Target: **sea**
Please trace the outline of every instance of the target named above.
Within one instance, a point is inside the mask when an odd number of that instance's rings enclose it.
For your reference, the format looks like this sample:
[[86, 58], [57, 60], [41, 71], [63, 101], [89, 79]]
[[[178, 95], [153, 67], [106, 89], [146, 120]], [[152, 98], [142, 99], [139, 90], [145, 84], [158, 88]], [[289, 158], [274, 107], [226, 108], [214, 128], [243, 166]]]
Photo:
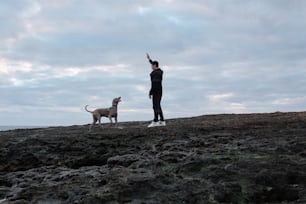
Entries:
[[0, 131], [14, 130], [17, 129], [26, 129], [39, 128], [43, 128], [47, 126], [0, 126]]

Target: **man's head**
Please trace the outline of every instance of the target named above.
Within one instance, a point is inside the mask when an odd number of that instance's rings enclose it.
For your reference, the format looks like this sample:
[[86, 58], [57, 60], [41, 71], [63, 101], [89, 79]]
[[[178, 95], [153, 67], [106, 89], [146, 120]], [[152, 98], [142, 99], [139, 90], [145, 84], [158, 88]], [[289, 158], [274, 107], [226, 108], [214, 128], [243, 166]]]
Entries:
[[153, 61], [152, 64], [152, 69], [154, 70], [158, 68], [159, 66], [159, 65], [158, 61]]

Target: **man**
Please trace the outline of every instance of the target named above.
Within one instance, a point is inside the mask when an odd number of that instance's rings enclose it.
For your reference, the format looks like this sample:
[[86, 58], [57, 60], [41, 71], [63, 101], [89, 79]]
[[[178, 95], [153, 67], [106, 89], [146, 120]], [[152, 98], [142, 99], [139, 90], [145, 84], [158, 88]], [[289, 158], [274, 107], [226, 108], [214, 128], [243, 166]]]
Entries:
[[[162, 98], [162, 85], [163, 71], [159, 68], [159, 64], [158, 61], [152, 61], [148, 53], [147, 54], [147, 58], [149, 61], [151, 65], [152, 69], [152, 71], [150, 75], [151, 79], [151, 88], [149, 94], [149, 98], [152, 99], [153, 105], [154, 115], [154, 119], [150, 125], [147, 126], [149, 127], [164, 126], [166, 125], [166, 121], [165, 123], [162, 110], [160, 103]], [[159, 118], [160, 120], [157, 119]]]

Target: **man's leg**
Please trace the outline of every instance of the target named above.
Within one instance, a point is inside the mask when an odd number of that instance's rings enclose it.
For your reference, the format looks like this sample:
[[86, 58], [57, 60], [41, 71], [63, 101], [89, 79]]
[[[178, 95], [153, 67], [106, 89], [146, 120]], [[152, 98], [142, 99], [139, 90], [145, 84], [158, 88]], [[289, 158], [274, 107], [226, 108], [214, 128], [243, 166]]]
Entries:
[[[154, 119], [150, 125], [147, 127], [163, 126], [167, 125], [166, 124], [164, 120], [163, 114], [160, 104], [162, 96], [161, 94], [154, 94], [152, 98], [153, 107], [154, 113]], [[160, 117], [160, 121], [158, 121], [158, 116]]]
[[159, 95], [159, 99], [158, 103], [159, 111], [160, 120], [163, 121], [164, 121], [163, 110], [162, 112], [161, 103], [162, 95]]
[[157, 117], [155, 117], [158, 121], [158, 116], [159, 116], [161, 121], [165, 121], [164, 120], [162, 109], [160, 103], [161, 103], [162, 95], [160, 94], [158, 94], [154, 96], [155, 98], [155, 107], [154, 112], [155, 110], [155, 115], [157, 115]]
[[152, 99], [154, 114], [154, 118], [152, 122], [150, 122], [152, 123], [148, 125], [149, 129], [151, 127], [159, 126], [158, 117], [158, 113], [157, 108], [158, 106], [157, 99], [156, 95], [153, 95]]
[[154, 122], [158, 122], [158, 117], [159, 113], [158, 108], [159, 110], [159, 102], [158, 95], [154, 94], [152, 98], [153, 105], [154, 115]]

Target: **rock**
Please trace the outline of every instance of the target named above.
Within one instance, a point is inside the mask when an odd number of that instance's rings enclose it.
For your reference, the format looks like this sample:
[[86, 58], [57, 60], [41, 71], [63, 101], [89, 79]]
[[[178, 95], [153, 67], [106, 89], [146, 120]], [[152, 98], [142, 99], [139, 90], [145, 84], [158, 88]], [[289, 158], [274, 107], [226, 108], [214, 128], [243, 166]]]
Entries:
[[219, 202], [222, 203], [239, 203], [242, 197], [242, 189], [238, 182], [229, 182], [223, 183], [221, 182], [215, 186], [215, 194], [214, 199]]
[[141, 156], [137, 154], [128, 154], [124, 155], [120, 155], [119, 157], [119, 155], [112, 157], [108, 158], [107, 162], [108, 166], [111, 166], [109, 167], [116, 165], [124, 166], [127, 167], [133, 163], [137, 161], [141, 160]]
[[306, 203], [306, 161], [305, 156], [306, 142], [306, 112], [284, 113], [277, 112], [268, 114], [243, 114], [213, 115], [167, 120], [167, 127], [147, 128], [147, 122], [128, 122], [119, 124], [121, 128], [106, 127], [94, 129], [88, 133], [88, 126], [53, 127], [40, 129], [25, 129], [0, 132], [0, 203], [47, 203], [74, 203], [78, 204], [85, 203], [185, 203], [293, 203], [302, 204]]

